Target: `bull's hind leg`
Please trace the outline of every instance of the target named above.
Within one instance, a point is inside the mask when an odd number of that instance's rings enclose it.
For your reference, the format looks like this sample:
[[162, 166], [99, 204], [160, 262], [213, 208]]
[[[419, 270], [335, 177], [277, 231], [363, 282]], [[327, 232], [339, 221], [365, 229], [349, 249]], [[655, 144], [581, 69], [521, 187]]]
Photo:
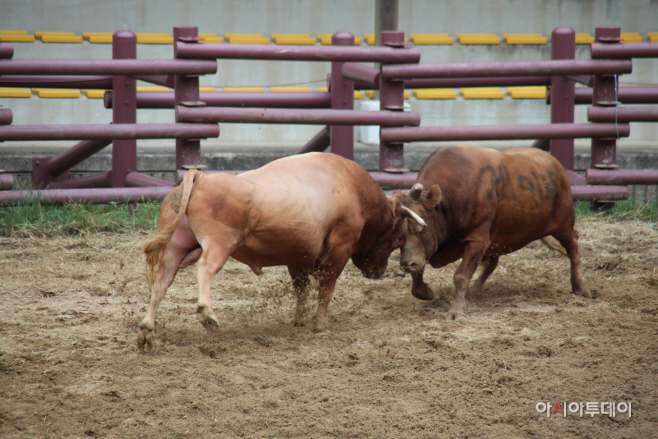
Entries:
[[139, 325], [138, 336], [138, 349], [143, 352], [146, 349], [151, 350], [153, 346], [154, 336], [153, 337], [156, 311], [168, 288], [173, 281], [183, 259], [187, 252], [174, 253], [170, 248], [164, 261], [155, 274], [154, 278], [154, 282], [151, 288], [151, 297], [147, 313]]
[[211, 287], [214, 276], [219, 272], [229, 257], [230, 251], [215, 243], [206, 244], [202, 243], [203, 251], [198, 263], [199, 298], [197, 304], [197, 311], [200, 322], [206, 329], [216, 329], [219, 325], [218, 319], [211, 306]]
[[498, 264], [499, 260], [499, 256], [488, 256], [483, 259], [481, 263], [482, 269], [480, 275], [476, 281], [475, 286], [477, 289], [481, 289], [486, 281], [494, 271]]
[[310, 279], [308, 274], [301, 269], [296, 267], [288, 267], [289, 273], [292, 279], [293, 287], [296, 300], [295, 316], [293, 321], [295, 326], [304, 326], [306, 314], [305, 305], [309, 293]]
[[565, 235], [553, 235], [565, 249], [570, 260], [571, 266], [571, 275], [572, 293], [576, 295], [580, 295], [586, 298], [591, 298], [591, 294], [589, 290], [586, 286], [583, 278], [580, 272], [581, 263], [579, 255], [578, 240], [578, 232], [575, 228]]

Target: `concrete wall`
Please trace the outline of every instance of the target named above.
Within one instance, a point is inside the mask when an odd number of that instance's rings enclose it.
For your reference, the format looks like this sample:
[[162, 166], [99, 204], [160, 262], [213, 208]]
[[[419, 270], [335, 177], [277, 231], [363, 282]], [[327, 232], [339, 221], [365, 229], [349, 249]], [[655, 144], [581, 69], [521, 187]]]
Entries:
[[[52, 0], [3, 0], [0, 6], [0, 29], [16, 29], [29, 31], [73, 31], [79, 34], [86, 31], [112, 32], [123, 28], [139, 32], [172, 32], [173, 25], [197, 25], [200, 32], [229, 33], [302, 33], [314, 35], [344, 30], [360, 35], [375, 32], [375, 0], [187, 0], [110, 0], [96, 1]], [[593, 34], [596, 26], [621, 26], [623, 32], [638, 32], [646, 38], [646, 32], [658, 31], [658, 2], [647, 0], [399, 0], [399, 30], [409, 33], [446, 33], [453, 37], [458, 33], [494, 33], [501, 37], [503, 33], [540, 33], [548, 36], [556, 26], [572, 26], [577, 32]], [[410, 99], [411, 108], [421, 112], [423, 126], [483, 124], [540, 123], [549, 122], [549, 109], [542, 100], [514, 100], [507, 97], [502, 100], [471, 100], [433, 101]], [[277, 62], [228, 60], [219, 62], [218, 75], [201, 77], [201, 84], [208, 86], [268, 86], [298, 84], [316, 88], [324, 84], [330, 63]], [[104, 109], [101, 101], [96, 99], [0, 99], [0, 104], [14, 111], [14, 124], [109, 123], [112, 111]], [[528, 60], [550, 60], [550, 44], [542, 46], [467, 46], [456, 43], [450, 46], [421, 46], [423, 63]], [[220, 141], [257, 144], [276, 142], [302, 144], [320, 130], [317, 126], [232, 125], [222, 124]], [[102, 44], [44, 44], [38, 41], [34, 43], [15, 43], [15, 59], [106, 59], [111, 57], [111, 46]], [[656, 83], [658, 78], [658, 60], [635, 60], [633, 73], [621, 78], [622, 83]], [[658, 124], [633, 124], [631, 142], [650, 142], [658, 139]], [[172, 46], [139, 44], [138, 58], [172, 58]], [[173, 122], [173, 110], [139, 110], [138, 122]], [[589, 59], [589, 46], [577, 46], [577, 58]], [[585, 107], [578, 107], [577, 122], [586, 122]]]

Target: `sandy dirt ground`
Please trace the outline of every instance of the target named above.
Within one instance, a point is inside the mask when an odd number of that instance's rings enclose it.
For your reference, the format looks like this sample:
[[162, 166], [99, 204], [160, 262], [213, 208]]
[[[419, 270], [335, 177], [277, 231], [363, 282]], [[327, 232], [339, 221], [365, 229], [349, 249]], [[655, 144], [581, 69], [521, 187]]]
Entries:
[[[261, 438], [305, 437], [374, 438], [507, 437], [651, 438], [658, 432], [658, 231], [655, 224], [588, 219], [579, 221], [584, 276], [595, 297], [587, 300], [570, 294], [568, 260], [536, 243], [504, 258], [482, 292], [467, 294], [467, 317], [446, 323], [444, 302], [452, 297], [454, 264], [441, 270], [427, 269], [426, 278], [441, 299], [425, 303], [410, 296], [410, 277], [392, 277], [377, 281], [365, 279], [350, 263], [340, 278], [330, 309], [330, 328], [319, 334], [291, 324], [294, 304], [286, 268], [270, 268], [258, 279], [247, 267], [230, 260], [213, 283], [213, 304], [222, 324], [216, 332], [207, 332], [196, 319], [197, 282], [195, 266], [180, 271], [157, 315], [155, 348], [143, 355], [136, 348], [136, 329], [146, 310], [148, 299], [141, 248], [147, 235], [98, 235], [56, 238], [0, 238], [0, 436], [4, 438], [73, 437]], [[555, 414], [550, 417], [537, 412], [537, 403], [631, 402], [632, 415]], [[397, 272], [399, 252], [393, 252], [387, 273]], [[312, 296], [308, 306], [310, 316], [316, 311]]]

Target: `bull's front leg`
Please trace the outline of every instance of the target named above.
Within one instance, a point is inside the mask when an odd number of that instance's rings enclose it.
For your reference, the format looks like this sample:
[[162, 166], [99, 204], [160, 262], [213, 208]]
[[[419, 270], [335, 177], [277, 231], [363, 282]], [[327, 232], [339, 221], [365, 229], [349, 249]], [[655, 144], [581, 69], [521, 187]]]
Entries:
[[455, 320], [464, 316], [465, 294], [471, 279], [478, 267], [483, 257], [488, 245], [488, 241], [471, 241], [466, 244], [462, 261], [455, 273], [453, 281], [456, 289], [456, 297], [452, 300], [445, 320]]
[[435, 296], [433, 291], [428, 284], [424, 282], [423, 278], [424, 272], [424, 266], [421, 270], [415, 271], [411, 273], [412, 281], [412, 289], [411, 291], [413, 296], [421, 300], [433, 300]]
[[332, 272], [331, 273], [321, 272], [319, 276], [318, 309], [317, 308], [316, 320], [313, 329], [314, 332], [321, 332], [328, 326], [328, 307], [333, 295], [333, 293], [337, 279], [340, 273], [340, 270], [338, 273]]
[[351, 244], [354, 240], [354, 236], [349, 231], [341, 233], [335, 230], [327, 239], [327, 254], [322, 258], [317, 267], [316, 275], [319, 281], [318, 306], [315, 325], [313, 329], [316, 333], [321, 331], [328, 325], [328, 307], [332, 297], [337, 279], [341, 274], [351, 255]]

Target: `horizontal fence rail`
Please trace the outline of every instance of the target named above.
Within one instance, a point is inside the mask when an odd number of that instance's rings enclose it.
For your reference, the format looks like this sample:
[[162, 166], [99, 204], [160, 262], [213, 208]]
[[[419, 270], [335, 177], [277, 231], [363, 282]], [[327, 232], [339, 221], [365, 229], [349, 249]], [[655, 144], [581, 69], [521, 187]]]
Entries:
[[652, 43], [630, 43], [618, 44], [592, 43], [590, 47], [591, 55], [592, 59], [620, 59], [643, 58], [653, 58], [658, 57], [658, 44]]
[[444, 141], [482, 140], [502, 140], [563, 139], [601, 137], [609, 138], [626, 137], [630, 136], [630, 126], [626, 124], [553, 124], [547, 125], [536, 124], [532, 125], [509, 125], [467, 126], [396, 128], [382, 128], [380, 136], [383, 141], [388, 142]]
[[180, 42], [175, 42], [175, 54], [176, 58], [197, 59], [236, 59], [269, 60], [314, 61], [361, 62], [400, 63], [416, 63], [420, 61], [421, 51], [416, 48], [365, 47], [349, 46], [303, 46], [239, 44], [217, 44], [213, 43], [199, 44]]
[[30, 202], [35, 202], [39, 201], [43, 204], [52, 204], [59, 205], [73, 203], [107, 204], [112, 202], [123, 203], [132, 203], [148, 201], [162, 201], [166, 195], [172, 191], [173, 187], [159, 186], [157, 187], [113, 188], [60, 189], [48, 189], [36, 191], [30, 191], [26, 190], [6, 192], [0, 192], [0, 205], [12, 205]]
[[13, 57], [14, 53], [14, 49], [13, 44], [9, 43], [0, 43], [0, 59], [10, 59]]
[[[208, 106], [215, 107], [258, 107], [281, 108], [329, 108], [331, 104], [331, 94], [327, 92], [223, 92], [200, 92], [199, 100]], [[175, 95], [173, 91], [153, 92], [141, 92], [137, 91], [137, 108], [164, 109], [175, 107]], [[104, 98], [105, 108], [113, 108], [113, 92], [106, 92]]]
[[213, 74], [217, 72], [217, 62], [210, 60], [179, 60], [175, 59], [151, 60], [125, 59], [114, 59], [112, 60], [0, 60], [0, 75], [129, 75], [194, 75]]
[[1, 108], [0, 109], [0, 125], [9, 125], [12, 123], [13, 119], [13, 113], [11, 109]]
[[589, 107], [587, 113], [588, 120], [592, 122], [620, 122], [624, 123], [631, 122], [658, 122], [658, 106], [653, 107], [638, 106], [634, 107], [615, 107], [611, 108], [601, 107]]
[[20, 76], [4, 75], [0, 77], [0, 86], [5, 87], [36, 87], [59, 88], [74, 88], [97, 89], [112, 89], [112, 76], [47, 76], [43, 75], [25, 76]]
[[9, 174], [0, 174], [0, 191], [12, 190], [14, 183], [14, 179], [13, 175]]
[[632, 62], [628, 60], [613, 61], [601, 60], [549, 60], [551, 61], [517, 62], [501, 62], [467, 63], [384, 65], [382, 69], [381, 77], [385, 79], [441, 78], [461, 77], [468, 78], [480, 77], [523, 76], [540, 76], [610, 74], [632, 73]]
[[363, 87], [375, 89], [379, 89], [379, 80], [380, 70], [357, 63], [344, 63], [341, 69], [343, 76], [354, 81]]
[[586, 200], [595, 201], [602, 200], [611, 201], [628, 199], [629, 191], [627, 187], [615, 186], [598, 187], [596, 186], [571, 186], [572, 196], [574, 200]]
[[437, 78], [415, 79], [408, 79], [404, 80], [404, 87], [409, 89], [420, 88], [446, 88], [469, 87], [492, 87], [515, 86], [548, 86], [551, 82], [551, 76], [542, 76], [530, 77], [520, 76], [518, 77], [495, 77], [487, 78], [483, 77], [473, 78]]
[[611, 170], [589, 169], [586, 172], [586, 179], [588, 184], [603, 185], [633, 184], [638, 185], [658, 185], [658, 170], [654, 169], [625, 169]]
[[4, 126], [0, 127], [0, 140], [5, 141], [30, 140], [101, 140], [150, 139], [173, 138], [179, 139], [192, 138], [196, 139], [200, 138], [219, 137], [219, 127], [215, 124], [189, 124], [173, 123], [171, 124], [122, 124], [100, 125], [95, 124], [83, 125], [32, 125]]
[[277, 123], [300, 124], [335, 125], [367, 125], [398, 126], [411, 125], [416, 126], [420, 124], [420, 114], [415, 112], [366, 111], [350, 110], [311, 110], [277, 109], [229, 108], [188, 107], [178, 106], [176, 110], [178, 121], [185, 122], [214, 123], [224, 122], [235, 123]]
[[[658, 103], [658, 87], [619, 87], [616, 92], [618, 102], [625, 104], [645, 104]], [[574, 92], [575, 104], [592, 104], [593, 89], [589, 88], [575, 88]], [[550, 95], [547, 95], [548, 99], [548, 103], [550, 103]]]

